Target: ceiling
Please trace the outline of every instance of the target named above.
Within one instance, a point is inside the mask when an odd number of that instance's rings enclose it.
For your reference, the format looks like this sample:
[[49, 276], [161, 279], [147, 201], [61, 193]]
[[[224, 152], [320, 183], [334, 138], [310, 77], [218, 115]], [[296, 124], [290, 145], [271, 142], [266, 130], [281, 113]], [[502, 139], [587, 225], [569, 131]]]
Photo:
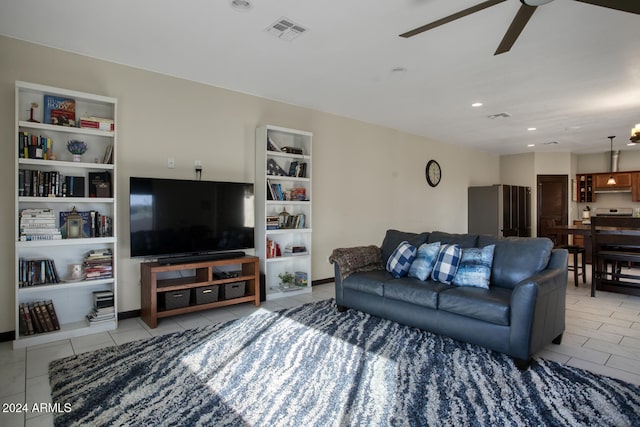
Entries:
[[[116, 0], [104, 3], [81, 0], [23, 0], [2, 2], [0, 6], [0, 34], [93, 57], [352, 118], [454, 144], [474, 147], [497, 154], [513, 154], [533, 151], [586, 153], [609, 152], [609, 135], [617, 135], [613, 149], [637, 149], [628, 145], [631, 129], [640, 119], [640, 16], [569, 0], [558, 0], [539, 7], [509, 53], [492, 55], [522, 3], [510, 0], [406, 40], [397, 35], [474, 5], [482, 0], [251, 0], [252, 9], [242, 12], [230, 7], [231, 0]], [[283, 16], [309, 30], [290, 42], [264, 30]], [[487, 116], [507, 112], [512, 117], [491, 119]], [[483, 107], [471, 107], [473, 102], [483, 102]]]

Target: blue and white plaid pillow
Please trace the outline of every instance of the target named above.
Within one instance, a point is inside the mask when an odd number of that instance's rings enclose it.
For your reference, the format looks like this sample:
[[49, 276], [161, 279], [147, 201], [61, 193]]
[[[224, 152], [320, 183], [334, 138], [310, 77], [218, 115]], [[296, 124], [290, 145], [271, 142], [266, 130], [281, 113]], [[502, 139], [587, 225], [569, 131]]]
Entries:
[[439, 281], [446, 284], [451, 284], [454, 278], [460, 262], [461, 256], [461, 250], [459, 245], [455, 244], [442, 244], [431, 276], [433, 280]]
[[408, 274], [410, 267], [416, 256], [417, 249], [406, 241], [402, 241], [397, 247], [387, 261], [386, 269], [396, 278], [404, 277]]

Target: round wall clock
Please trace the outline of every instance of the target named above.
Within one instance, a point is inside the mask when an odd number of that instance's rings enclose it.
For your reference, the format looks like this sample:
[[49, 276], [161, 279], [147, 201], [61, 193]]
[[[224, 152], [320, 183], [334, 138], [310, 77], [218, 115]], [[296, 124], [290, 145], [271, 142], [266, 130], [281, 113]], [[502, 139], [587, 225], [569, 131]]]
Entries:
[[436, 187], [440, 183], [442, 175], [441, 170], [439, 163], [435, 160], [429, 160], [426, 166], [425, 175], [426, 175], [426, 179], [428, 183], [431, 187]]

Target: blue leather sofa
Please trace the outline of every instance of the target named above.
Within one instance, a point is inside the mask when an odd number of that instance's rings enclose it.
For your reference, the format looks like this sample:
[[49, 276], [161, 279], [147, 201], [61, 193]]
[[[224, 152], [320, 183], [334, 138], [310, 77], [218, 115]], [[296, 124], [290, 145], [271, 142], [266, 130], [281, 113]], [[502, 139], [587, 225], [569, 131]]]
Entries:
[[[357, 266], [349, 265], [349, 274], [345, 276], [345, 269], [335, 251], [331, 258], [335, 266], [335, 292], [338, 309], [342, 311], [350, 308], [463, 341], [483, 346], [512, 356], [520, 369], [527, 369], [534, 354], [550, 343], [560, 344], [565, 327], [565, 295], [567, 283], [567, 250], [553, 248], [553, 243], [547, 238], [499, 238], [491, 236], [437, 232], [425, 233], [408, 233], [389, 229], [380, 249], [380, 259], [374, 264]], [[482, 247], [495, 243], [489, 289], [448, 285], [428, 279], [424, 281], [409, 277], [395, 278], [383, 268], [395, 248], [404, 239], [417, 248], [423, 243], [456, 243], [463, 247]]]

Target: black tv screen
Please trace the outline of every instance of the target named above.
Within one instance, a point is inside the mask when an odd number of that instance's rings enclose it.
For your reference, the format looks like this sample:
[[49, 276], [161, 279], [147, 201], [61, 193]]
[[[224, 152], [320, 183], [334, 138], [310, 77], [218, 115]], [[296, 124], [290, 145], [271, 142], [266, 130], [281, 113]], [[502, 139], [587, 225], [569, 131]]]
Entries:
[[241, 183], [132, 177], [130, 181], [130, 241], [131, 257], [165, 257], [219, 253], [244, 249], [254, 248], [254, 189], [252, 183]]

